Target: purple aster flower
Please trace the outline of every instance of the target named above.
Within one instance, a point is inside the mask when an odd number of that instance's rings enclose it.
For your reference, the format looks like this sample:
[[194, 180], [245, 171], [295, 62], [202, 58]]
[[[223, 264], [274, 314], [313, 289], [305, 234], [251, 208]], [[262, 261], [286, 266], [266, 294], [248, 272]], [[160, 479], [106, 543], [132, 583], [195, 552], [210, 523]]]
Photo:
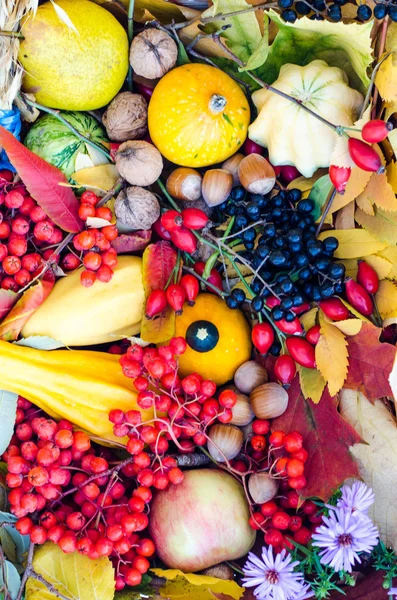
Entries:
[[243, 569], [245, 577], [242, 583], [247, 587], [256, 587], [253, 594], [260, 600], [302, 600], [312, 597], [313, 593], [308, 591], [310, 586], [304, 585], [303, 576], [300, 572], [294, 572], [294, 568], [300, 563], [296, 561], [291, 563], [291, 556], [284, 550], [274, 557], [272, 545], [267, 548], [263, 547], [261, 559], [252, 553], [249, 553], [247, 561]]
[[344, 570], [350, 573], [355, 562], [361, 562], [358, 552], [371, 552], [373, 548], [378, 543], [378, 530], [367, 516], [359, 519], [355, 518], [350, 510], [346, 511], [343, 507], [333, 507], [330, 513], [329, 517], [323, 517], [323, 523], [313, 535], [313, 546], [317, 546], [324, 549], [320, 551], [321, 563], [329, 565], [337, 571]]
[[341, 488], [342, 496], [338, 501], [337, 506], [350, 511], [356, 516], [367, 516], [369, 507], [374, 503], [375, 497], [373, 491], [364, 482], [356, 481], [351, 487], [345, 483]]
[[388, 590], [388, 594], [390, 595], [394, 595], [395, 599], [396, 600], [397, 600], [397, 587], [395, 588], [391, 588]]

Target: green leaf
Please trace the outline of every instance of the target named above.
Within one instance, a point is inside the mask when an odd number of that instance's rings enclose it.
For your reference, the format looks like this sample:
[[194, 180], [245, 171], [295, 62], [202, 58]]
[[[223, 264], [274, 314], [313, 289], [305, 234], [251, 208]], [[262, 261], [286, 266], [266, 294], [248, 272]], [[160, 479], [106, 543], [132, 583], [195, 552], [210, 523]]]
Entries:
[[315, 221], [321, 216], [322, 210], [321, 210], [325, 203], [333, 186], [331, 182], [328, 174], [322, 177], [316, 181], [311, 190], [308, 198], [314, 202], [315, 206], [312, 214]]
[[16, 600], [20, 586], [21, 580], [20, 576], [15, 566], [10, 562], [6, 560], [0, 569], [0, 588], [6, 585], [9, 595], [12, 600]]
[[10, 526], [2, 527], [0, 530], [0, 539], [3, 550], [9, 560], [14, 563], [22, 563], [25, 558], [25, 555], [29, 547], [30, 539], [28, 535], [22, 535], [17, 531], [13, 525], [17, 520], [15, 516], [9, 513], [0, 512], [0, 524], [6, 523], [10, 523]]
[[[226, 25], [232, 25], [224, 31], [222, 35], [231, 51], [235, 54], [245, 63], [249, 62], [250, 56], [254, 54], [261, 42], [262, 38], [260, 27], [254, 12], [240, 14], [236, 16], [213, 22], [203, 27], [204, 31], [209, 32], [217, 31]], [[202, 13], [202, 17], [212, 17], [221, 14], [227, 14], [236, 11], [247, 9], [251, 6], [244, 0], [214, 0], [213, 5], [209, 9]]]
[[372, 62], [371, 37], [372, 21], [362, 24], [355, 23], [347, 24], [342, 22], [334, 23], [327, 21], [314, 21], [306, 17], [301, 18], [293, 24], [285, 23], [277, 13], [271, 9], [268, 13], [273, 22], [277, 24], [279, 31], [270, 49], [268, 58], [263, 66], [257, 71], [257, 75], [268, 83], [272, 83], [277, 79], [281, 66], [287, 63], [297, 64], [303, 66], [316, 59], [321, 59], [331, 66], [339, 67], [347, 73], [349, 80], [349, 85], [365, 93], [370, 81], [367, 74], [367, 69]]
[[14, 343], [20, 346], [24, 346], [40, 350], [53, 350], [66, 347], [63, 343], [47, 336], [34, 335], [26, 338], [23, 338], [15, 342]]
[[4, 453], [8, 445], [13, 434], [17, 405], [18, 395], [12, 392], [0, 390], [0, 455]]
[[251, 71], [260, 68], [265, 62], [268, 56], [269, 50], [269, 18], [265, 13], [264, 18], [264, 34], [257, 48], [252, 54], [249, 59], [245, 67], [239, 69], [240, 72], [247, 71]]

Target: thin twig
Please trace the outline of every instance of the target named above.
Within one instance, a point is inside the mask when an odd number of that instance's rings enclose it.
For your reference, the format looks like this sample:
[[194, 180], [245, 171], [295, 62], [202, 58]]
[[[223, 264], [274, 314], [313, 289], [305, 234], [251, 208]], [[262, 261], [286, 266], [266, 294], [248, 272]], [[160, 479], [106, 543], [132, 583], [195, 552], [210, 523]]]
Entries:
[[207, 280], [206, 280], [197, 273], [192, 269], [183, 265], [182, 270], [195, 276], [200, 281], [208, 287], [220, 295], [223, 299], [230, 294], [227, 293], [222, 291], [214, 285]]
[[57, 588], [50, 583], [42, 576], [38, 573], [32, 569], [29, 573], [29, 577], [36, 580], [44, 585], [50, 593], [61, 600], [72, 600], [70, 596], [66, 596], [60, 592]]
[[121, 190], [123, 182], [123, 178], [119, 178], [114, 185], [106, 194], [96, 205], [96, 209], [104, 205], [105, 204], [115, 195]]
[[382, 64], [391, 53], [392, 52], [387, 52], [377, 64], [374, 68], [372, 73], [370, 82], [364, 101], [360, 114], [359, 118], [360, 120], [363, 116], [369, 104], [371, 97], [371, 95], [377, 73], [379, 69]]
[[2, 574], [2, 579], [3, 583], [2, 590], [0, 591], [4, 592], [4, 600], [10, 600], [10, 595], [8, 590], [6, 573], [5, 566], [6, 559], [1, 545], [0, 546], [0, 562]]
[[[378, 53], [378, 59], [381, 57], [384, 51], [386, 42], [387, 31], [389, 23], [389, 17], [387, 14], [382, 23], [382, 26], [380, 39]], [[376, 105], [379, 93], [376, 87], [373, 95], [372, 112], [372, 119], [376, 119]]]
[[8, 37], [17, 38], [23, 40], [25, 39], [23, 35], [19, 32], [7, 31], [0, 31], [0, 37]]
[[316, 231], [316, 237], [318, 236], [320, 232], [326, 218], [333, 202], [337, 192], [336, 188], [334, 187], [330, 195], [323, 213], [319, 224]]
[[170, 25], [166, 25], [165, 28], [173, 30], [184, 28], [189, 26], [198, 21], [203, 24], [205, 24], [217, 21], [224, 21], [229, 18], [232, 18], [239, 15], [244, 14], [258, 10], [270, 8], [275, 8], [279, 5], [276, 3], [264, 3], [258, 5], [224, 14], [220, 13], [210, 17], [206, 17], [202, 18], [198, 17], [179, 23], [174, 22]]
[[31, 572], [34, 552], [34, 543], [30, 542], [27, 556], [26, 567], [22, 577], [20, 587], [17, 595], [16, 600], [21, 600], [24, 594], [25, 586]]
[[64, 118], [60, 115], [59, 111], [47, 107], [31, 100], [26, 96], [22, 99], [29, 105], [39, 110], [50, 114], [56, 118], [61, 122], [79, 139], [95, 148], [105, 156], [109, 161], [114, 162], [111, 157], [110, 153], [106, 149], [82, 134], [75, 128]]

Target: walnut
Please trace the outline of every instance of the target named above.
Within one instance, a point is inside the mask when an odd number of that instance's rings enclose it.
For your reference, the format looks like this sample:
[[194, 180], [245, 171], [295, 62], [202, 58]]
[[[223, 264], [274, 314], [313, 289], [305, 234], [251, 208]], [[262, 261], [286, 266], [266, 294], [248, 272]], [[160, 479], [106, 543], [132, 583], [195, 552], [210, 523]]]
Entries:
[[142, 187], [132, 186], [121, 191], [118, 195], [115, 202], [115, 212], [118, 222], [132, 230], [146, 230], [150, 229], [152, 225], [160, 216], [160, 205], [155, 195]]
[[161, 154], [153, 144], [142, 140], [134, 140], [122, 143], [116, 153], [115, 159], [117, 171], [130, 185], [148, 186], [154, 183], [160, 177], [163, 167], [163, 160]]
[[130, 140], [138, 139], [144, 136], [147, 131], [147, 102], [143, 96], [126, 91], [118, 94], [109, 105], [102, 118], [102, 121], [106, 129], [108, 137], [115, 142], [123, 142]]
[[130, 64], [135, 73], [149, 79], [153, 79], [160, 78], [171, 69], [176, 63], [178, 51], [177, 46], [173, 39], [166, 32], [153, 28], [144, 30], [133, 39], [130, 50]]

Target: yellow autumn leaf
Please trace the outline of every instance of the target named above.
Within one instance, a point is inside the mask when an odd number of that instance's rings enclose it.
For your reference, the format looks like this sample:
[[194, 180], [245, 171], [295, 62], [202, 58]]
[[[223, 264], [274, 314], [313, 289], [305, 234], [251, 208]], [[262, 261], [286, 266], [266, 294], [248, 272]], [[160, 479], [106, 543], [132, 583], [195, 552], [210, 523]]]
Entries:
[[387, 280], [382, 280], [379, 284], [379, 288], [375, 296], [376, 303], [380, 314], [382, 318], [385, 318], [393, 313], [397, 312], [397, 288], [395, 284], [391, 281]]
[[337, 262], [344, 265], [345, 269], [345, 276], [348, 277], [355, 279], [357, 274], [358, 268], [357, 260], [355, 259], [345, 259], [341, 260], [338, 260]]
[[331, 207], [330, 212], [333, 213], [342, 208], [358, 197], [362, 193], [369, 181], [372, 174], [357, 167], [353, 167], [351, 171], [351, 175], [346, 186], [344, 195], [336, 194], [336, 195]]
[[[397, 129], [393, 129], [388, 135], [388, 139], [392, 147], [395, 156], [397, 157]], [[397, 113], [397, 99], [394, 105], [393, 105], [395, 110], [393, 111]]]
[[71, 177], [78, 184], [87, 188], [108, 191], [115, 185], [119, 177], [115, 166], [111, 164], [104, 164], [82, 169], [74, 173]]
[[184, 573], [177, 569], [171, 569], [165, 570], [158, 568], [150, 569], [156, 576], [166, 578], [167, 582], [160, 590], [161, 596], [171, 599], [176, 598], [180, 600], [213, 600], [218, 597], [214, 594], [221, 594], [229, 596], [235, 600], [240, 600], [245, 590], [234, 581], [228, 580], [223, 580], [210, 576], [188, 573]]
[[386, 172], [388, 181], [393, 190], [396, 195], [397, 193], [397, 164], [394, 160], [387, 165]]
[[356, 318], [362, 320], [360, 321], [371, 323], [371, 321], [366, 317], [360, 313], [350, 305], [347, 301], [340, 297], [339, 298], [341, 301]]
[[[38, 573], [48, 582], [54, 586], [59, 592], [71, 600], [114, 600], [114, 570], [110, 561], [106, 556], [95, 560], [78, 553], [66, 554], [55, 544], [48, 542], [35, 550], [33, 562], [33, 568]], [[56, 596], [48, 591], [46, 586], [35, 579], [30, 578], [27, 582], [25, 596], [26, 600], [55, 600]]]
[[388, 275], [389, 279], [397, 279], [397, 246], [389, 246], [383, 250], [378, 255], [388, 260], [392, 265], [391, 269]]
[[345, 335], [351, 336], [358, 334], [361, 329], [363, 321], [357, 318], [354, 319], [352, 318], [340, 321], [333, 321], [324, 314], [324, 318], [326, 322], [336, 327]]
[[393, 62], [393, 57], [391, 53], [382, 63], [376, 75], [375, 84], [383, 100], [390, 102], [394, 101], [397, 97], [397, 66]]
[[300, 316], [300, 321], [303, 327], [306, 332], [310, 329], [316, 324], [316, 320], [318, 311], [318, 307], [314, 307], [305, 313]]
[[343, 333], [333, 325], [327, 323], [320, 312], [320, 338], [315, 348], [315, 352], [316, 364], [321, 373], [328, 384], [329, 391], [331, 396], [335, 396], [342, 387], [347, 375], [348, 365], [348, 357], [347, 342]]
[[371, 216], [375, 215], [375, 210], [372, 199], [366, 194], [364, 189], [364, 191], [356, 198], [356, 203], [357, 207], [367, 214]]
[[[397, 212], [387, 212], [377, 207], [374, 216], [367, 215], [360, 209], [356, 209], [355, 218], [356, 222], [364, 228], [362, 231], [366, 230], [369, 235], [387, 246], [391, 244], [397, 244]], [[364, 250], [363, 254], [372, 254], [381, 251], [381, 247], [377, 250], [368, 252]]]
[[340, 394], [340, 402], [339, 406], [341, 415], [356, 431], [366, 443], [362, 444], [356, 444], [349, 450], [357, 461], [360, 474], [365, 483], [371, 488], [375, 495], [376, 501], [369, 510], [369, 515], [371, 519], [379, 529], [381, 540], [397, 552], [397, 499], [395, 482], [397, 481], [397, 422], [381, 400], [376, 400], [373, 404], [359, 391], [343, 389]]
[[[397, 211], [397, 200], [392, 187], [388, 181], [387, 173], [373, 173], [365, 189], [356, 200], [358, 205], [367, 212], [360, 204], [359, 199], [363, 199], [365, 205], [366, 201], [371, 207], [375, 204], [382, 209], [389, 212], [393, 212]], [[374, 214], [373, 210], [367, 214]]]
[[300, 385], [303, 396], [307, 399], [311, 399], [314, 404], [318, 404], [320, 402], [324, 388], [325, 388], [326, 382], [320, 371], [317, 369], [310, 369], [302, 367], [298, 368], [299, 375]]
[[335, 257], [343, 259], [355, 258], [359, 258], [364, 255], [374, 254], [384, 249], [389, 244], [380, 242], [365, 229], [351, 229], [347, 230], [330, 230], [322, 232], [319, 236], [320, 241], [330, 237], [334, 237], [338, 240], [339, 245], [335, 252]]

